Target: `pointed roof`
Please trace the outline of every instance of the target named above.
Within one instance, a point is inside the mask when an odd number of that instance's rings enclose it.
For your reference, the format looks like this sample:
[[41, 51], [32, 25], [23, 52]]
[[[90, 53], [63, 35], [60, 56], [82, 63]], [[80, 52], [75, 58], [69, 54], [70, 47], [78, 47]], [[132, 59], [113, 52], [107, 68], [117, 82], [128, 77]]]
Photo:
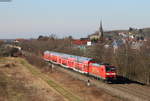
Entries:
[[103, 32], [102, 21], [100, 21], [100, 25], [99, 32], [100, 37], [103, 37]]

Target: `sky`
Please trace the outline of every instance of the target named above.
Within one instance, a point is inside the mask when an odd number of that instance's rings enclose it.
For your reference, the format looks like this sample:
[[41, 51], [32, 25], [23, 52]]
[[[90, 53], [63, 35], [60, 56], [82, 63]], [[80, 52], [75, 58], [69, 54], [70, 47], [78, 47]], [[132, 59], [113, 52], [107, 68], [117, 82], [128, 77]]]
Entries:
[[0, 0], [0, 39], [24, 38], [36, 38], [40, 35], [45, 35], [56, 34], [57, 37], [65, 37], [71, 35], [76, 38], [85, 37], [90, 34], [95, 32], [99, 27], [100, 21], [104, 22], [103, 23], [103, 29], [105, 30], [128, 29], [129, 27], [140, 28], [150, 27], [150, 14], [149, 12], [150, 8], [149, 3], [150, 5], [150, 0], [11, 0], [11, 2], [1, 2], [6, 0]]

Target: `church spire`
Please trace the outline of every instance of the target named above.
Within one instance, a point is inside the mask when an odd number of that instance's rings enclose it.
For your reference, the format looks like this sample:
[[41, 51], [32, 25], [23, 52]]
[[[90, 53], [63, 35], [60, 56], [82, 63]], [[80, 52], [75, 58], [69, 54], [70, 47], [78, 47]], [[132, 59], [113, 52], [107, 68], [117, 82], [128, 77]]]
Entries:
[[100, 21], [99, 33], [99, 37], [100, 39], [103, 38], [103, 34], [105, 34], [103, 32], [102, 21]]

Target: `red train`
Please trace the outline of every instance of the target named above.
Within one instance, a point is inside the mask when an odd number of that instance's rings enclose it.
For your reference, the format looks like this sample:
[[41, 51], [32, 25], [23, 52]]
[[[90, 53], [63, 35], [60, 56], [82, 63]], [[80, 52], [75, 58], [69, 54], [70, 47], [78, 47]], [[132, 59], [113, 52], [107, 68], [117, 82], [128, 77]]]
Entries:
[[96, 63], [94, 59], [85, 57], [78, 56], [72, 55], [56, 52], [49, 51], [45, 51], [43, 56], [44, 60], [49, 61], [53, 63], [58, 64], [64, 67], [69, 68], [73, 70], [84, 74], [93, 76], [97, 78], [102, 79], [106, 81], [111, 81], [115, 79], [116, 79], [116, 71], [115, 67], [107, 64], [97, 63]]

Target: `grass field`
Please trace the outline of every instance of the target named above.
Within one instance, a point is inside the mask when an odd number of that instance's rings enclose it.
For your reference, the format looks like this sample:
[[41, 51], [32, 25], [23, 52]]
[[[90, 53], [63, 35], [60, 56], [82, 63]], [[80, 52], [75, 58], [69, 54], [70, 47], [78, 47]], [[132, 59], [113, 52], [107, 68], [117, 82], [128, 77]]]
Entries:
[[65, 88], [61, 87], [60, 85], [56, 83], [52, 80], [50, 79], [51, 78], [46, 75], [42, 73], [40, 72], [42, 71], [40, 71], [36, 68], [31, 65], [26, 61], [23, 59], [19, 59], [19, 60], [21, 63], [22, 64], [30, 70], [33, 75], [34, 73], [34, 75], [39, 77], [46, 82], [53, 88], [66, 98], [70, 101], [82, 101], [79, 97], [75, 96], [76, 95], [70, 92]]
[[[25, 60], [21, 58], [0, 58], [0, 90], [1, 94], [0, 97], [0, 101], [41, 101], [61, 101], [82, 101], [80, 98], [71, 92], [64, 88], [54, 81], [49, 77], [33, 66], [31, 65]], [[44, 88], [44, 92], [43, 90]]]

